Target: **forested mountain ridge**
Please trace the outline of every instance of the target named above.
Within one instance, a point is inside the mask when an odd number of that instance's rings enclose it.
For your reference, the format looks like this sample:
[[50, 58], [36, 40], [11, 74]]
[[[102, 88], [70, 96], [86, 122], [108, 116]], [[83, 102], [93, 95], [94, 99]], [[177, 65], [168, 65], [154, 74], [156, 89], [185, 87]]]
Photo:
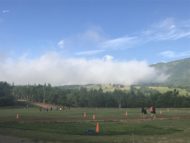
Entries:
[[155, 67], [155, 69], [166, 74], [166, 75], [170, 75], [169, 76], [165, 82], [162, 83], [165, 85], [166, 85], [178, 87], [186, 87], [190, 86], [190, 58], [185, 58], [187, 59], [178, 60], [166, 63], [160, 63], [152, 65], [150, 66]]

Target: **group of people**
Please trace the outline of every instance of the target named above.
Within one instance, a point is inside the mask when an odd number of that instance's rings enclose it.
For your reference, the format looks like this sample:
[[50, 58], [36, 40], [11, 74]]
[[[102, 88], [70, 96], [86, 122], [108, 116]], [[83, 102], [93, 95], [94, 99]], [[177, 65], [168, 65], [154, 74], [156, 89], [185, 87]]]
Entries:
[[39, 110], [42, 111], [43, 111], [43, 110], [48, 112], [50, 110], [51, 111], [53, 110], [52, 106], [50, 109], [48, 108], [45, 108], [39, 107]]
[[151, 113], [151, 117], [155, 118], [156, 116], [156, 110], [155, 106], [152, 106], [148, 108], [142, 107], [141, 109], [141, 113], [144, 115], [142, 116], [147, 115], [147, 110]]
[[59, 111], [65, 110], [64, 109], [63, 105], [62, 107], [58, 107], [58, 106], [55, 108], [51, 107], [47, 108], [49, 107], [44, 108], [46, 107], [39, 107], [39, 110], [42, 111], [44, 111], [42, 110], [49, 112], [47, 111], [52, 111], [53, 109]]

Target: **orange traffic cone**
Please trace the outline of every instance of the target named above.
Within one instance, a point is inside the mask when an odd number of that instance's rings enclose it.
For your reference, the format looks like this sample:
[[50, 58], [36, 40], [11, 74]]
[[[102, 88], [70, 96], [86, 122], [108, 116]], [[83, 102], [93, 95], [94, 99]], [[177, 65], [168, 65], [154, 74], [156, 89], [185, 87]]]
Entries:
[[96, 115], [94, 113], [93, 115], [93, 120], [97, 119], [96, 118]]
[[96, 133], [98, 134], [100, 131], [99, 123], [97, 121], [96, 126]]

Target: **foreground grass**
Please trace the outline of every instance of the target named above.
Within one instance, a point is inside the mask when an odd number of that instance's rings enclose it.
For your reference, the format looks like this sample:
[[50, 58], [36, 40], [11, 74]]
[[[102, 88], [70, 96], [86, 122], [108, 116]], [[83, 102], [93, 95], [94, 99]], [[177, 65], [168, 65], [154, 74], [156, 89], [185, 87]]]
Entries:
[[[128, 114], [128, 118], [126, 120], [125, 116], [126, 109], [114, 109], [76, 108], [70, 110], [60, 111], [44, 112], [46, 111], [41, 112], [36, 108], [32, 108], [30, 109], [0, 109], [0, 134], [5, 135], [21, 137], [28, 138], [35, 142], [41, 141], [48, 142], [66, 142], [70, 143], [75, 142], [80, 143], [126, 143], [130, 142], [141, 143], [188, 143], [190, 139], [189, 135], [190, 133], [190, 113], [189, 109], [157, 109], [162, 111], [162, 115], [158, 115], [158, 119], [152, 120], [149, 116], [143, 119], [138, 109], [127, 109]], [[100, 133], [97, 135], [87, 135], [86, 132], [88, 130], [95, 130], [96, 122], [100, 122]], [[92, 115], [95, 112], [97, 121], [92, 121]], [[82, 115], [84, 111], [87, 113], [87, 117], [85, 120]], [[20, 119], [16, 121], [16, 113], [19, 113]]]

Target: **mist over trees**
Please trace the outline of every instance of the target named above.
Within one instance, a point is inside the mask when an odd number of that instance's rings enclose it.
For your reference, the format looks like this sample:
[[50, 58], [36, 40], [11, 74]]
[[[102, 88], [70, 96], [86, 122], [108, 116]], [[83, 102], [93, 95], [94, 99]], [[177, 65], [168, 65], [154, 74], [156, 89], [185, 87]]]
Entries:
[[142, 107], [142, 106], [147, 107], [154, 105], [157, 107], [190, 107], [190, 96], [180, 96], [178, 91], [175, 89], [162, 94], [157, 91], [144, 86], [137, 88], [135, 86], [131, 86], [130, 90], [126, 91], [119, 90], [115, 90], [112, 92], [105, 92], [101, 89], [88, 89], [83, 87], [81, 88], [68, 88], [63, 86], [57, 87], [53, 87], [49, 84], [45, 85], [34, 85], [16, 86], [12, 86], [5, 82], [0, 82], [0, 106], [13, 105], [15, 100], [26, 100], [32, 102], [44, 102], [54, 104], [67, 106], [72, 107], [119, 107], [123, 108]]
[[[135, 85], [131, 86], [130, 90], [126, 91], [121, 90], [117, 89], [113, 91], [106, 92], [101, 89], [91, 89], [83, 87], [73, 88], [75, 86], [51, 86], [50, 84], [40, 85], [42, 84], [34, 85], [24, 85], [20, 86], [18, 85], [14, 86], [6, 82], [0, 82], [0, 106], [5, 106], [14, 105], [17, 100], [21, 99], [26, 100], [32, 102], [43, 102], [62, 105], [76, 107], [134, 107], [149, 106], [153, 104], [158, 107], [190, 107], [190, 95], [183, 96], [179, 95], [179, 93], [175, 88], [173, 91], [169, 91], [164, 93], [161, 93], [156, 90], [148, 88], [148, 86], [165, 86], [172, 87], [178, 88], [176, 87], [185, 88], [190, 94], [189, 78], [186, 78], [190, 76], [189, 67], [190, 60], [189, 58], [181, 60], [167, 63], [162, 63], [151, 65], [158, 70], [167, 69], [167, 73], [171, 75], [166, 83], [145, 83], [143, 81], [141, 86]], [[139, 64], [143, 67], [148, 67], [143, 63]], [[106, 77], [109, 79], [111, 77]]]

